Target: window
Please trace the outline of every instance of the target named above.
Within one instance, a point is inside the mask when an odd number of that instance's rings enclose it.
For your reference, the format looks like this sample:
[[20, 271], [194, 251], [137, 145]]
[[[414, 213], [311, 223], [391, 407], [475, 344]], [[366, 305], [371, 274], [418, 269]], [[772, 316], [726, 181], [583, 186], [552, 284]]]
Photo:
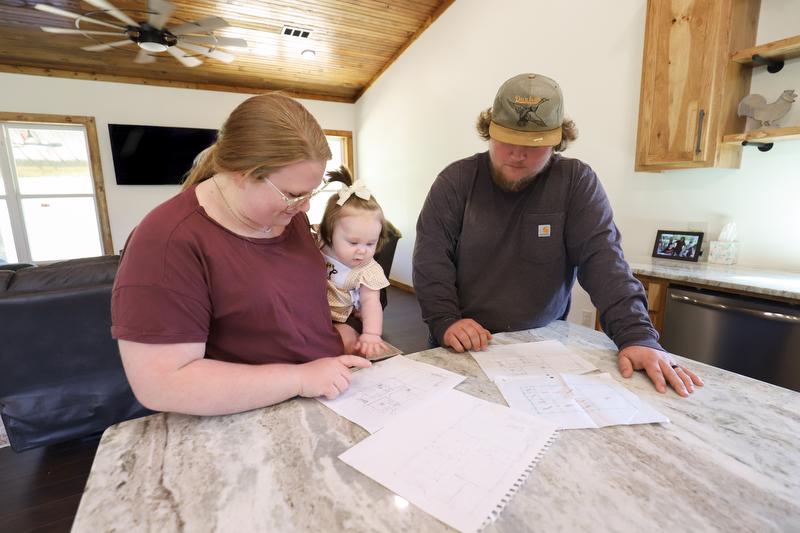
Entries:
[[113, 250], [98, 155], [95, 124], [91, 117], [59, 117], [47, 115], [19, 115], [0, 112], [0, 264], [7, 262], [45, 262], [100, 255]]
[[[328, 141], [332, 154], [332, 159], [326, 164], [326, 172], [330, 170], [336, 169], [343, 164], [349, 168], [354, 174], [352, 133], [348, 131], [325, 130], [326, 137]], [[319, 224], [328, 201], [332, 194], [338, 192], [340, 185], [337, 183], [311, 199], [308, 215], [311, 224]]]

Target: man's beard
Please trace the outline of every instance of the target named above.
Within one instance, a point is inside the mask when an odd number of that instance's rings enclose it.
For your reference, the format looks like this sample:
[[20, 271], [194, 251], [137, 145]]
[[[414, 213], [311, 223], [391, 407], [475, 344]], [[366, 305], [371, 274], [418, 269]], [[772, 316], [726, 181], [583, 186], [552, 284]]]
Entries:
[[548, 169], [553, 159], [554, 154], [552, 152], [550, 156], [541, 168], [535, 171], [530, 175], [520, 179], [514, 180], [508, 179], [503, 176], [501, 172], [490, 159], [490, 169], [493, 182], [499, 188], [505, 192], [518, 192], [524, 190], [534, 182], [537, 177]]
[[503, 177], [499, 171], [492, 165], [491, 170], [492, 180], [496, 186], [505, 192], [518, 192], [523, 190], [529, 186], [536, 178], [538, 176], [539, 172], [529, 176], [516, 180], [510, 180]]

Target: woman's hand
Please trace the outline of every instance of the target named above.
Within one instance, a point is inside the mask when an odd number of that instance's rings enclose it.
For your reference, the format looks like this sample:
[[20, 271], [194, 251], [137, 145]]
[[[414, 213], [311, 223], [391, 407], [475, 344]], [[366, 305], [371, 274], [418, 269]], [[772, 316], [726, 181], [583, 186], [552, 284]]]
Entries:
[[359, 353], [368, 358], [374, 356], [387, 352], [389, 349], [385, 342], [382, 339], [380, 335], [366, 333], [362, 333], [359, 337], [355, 345], [356, 352]]
[[300, 390], [299, 395], [305, 397], [316, 397], [323, 396], [330, 400], [334, 399], [349, 387], [351, 378], [351, 367], [366, 368], [372, 365], [368, 360], [354, 355], [343, 355], [335, 357], [327, 357], [297, 366], [300, 379]]
[[680, 396], [686, 397], [694, 391], [694, 386], [703, 387], [703, 380], [687, 368], [681, 365], [668, 353], [643, 346], [628, 346], [619, 352], [618, 364], [620, 372], [624, 378], [630, 378], [634, 370], [645, 370], [648, 376], [654, 384], [656, 389], [660, 393], [664, 393], [666, 389], [665, 379]]

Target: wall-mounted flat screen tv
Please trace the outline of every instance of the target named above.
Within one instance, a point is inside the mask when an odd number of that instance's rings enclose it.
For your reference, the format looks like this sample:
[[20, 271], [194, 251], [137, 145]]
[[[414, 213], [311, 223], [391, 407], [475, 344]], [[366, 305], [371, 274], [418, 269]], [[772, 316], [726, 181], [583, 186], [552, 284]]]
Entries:
[[215, 129], [108, 124], [116, 181], [118, 185], [171, 185], [180, 184], [184, 179], [198, 153], [215, 142], [217, 132]]

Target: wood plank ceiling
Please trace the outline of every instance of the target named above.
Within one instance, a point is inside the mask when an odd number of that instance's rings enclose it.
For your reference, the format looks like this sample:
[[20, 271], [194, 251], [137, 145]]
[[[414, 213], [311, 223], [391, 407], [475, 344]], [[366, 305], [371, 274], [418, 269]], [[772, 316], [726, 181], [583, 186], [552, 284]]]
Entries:
[[[75, 20], [33, 9], [34, 4], [44, 3], [75, 13], [97, 12], [98, 8], [80, 0], [37, 1], [12, 0], [0, 2], [0, 71], [41, 75], [252, 93], [280, 89], [298, 97], [354, 103], [385, 69], [451, 4], [453, 0], [270, 0], [212, 0], [172, 1], [176, 8], [165, 28], [212, 16], [223, 17], [232, 27], [213, 32], [218, 36], [245, 39], [249, 47], [223, 49], [237, 56], [230, 64], [201, 56], [202, 64], [190, 69], [165, 52], [154, 54], [156, 61], [147, 65], [132, 62], [140, 48], [132, 44], [100, 52], [83, 51], [80, 47], [123, 40], [124, 36], [92, 36], [44, 33], [40, 25], [75, 29]], [[113, 5], [138, 22], [147, 21], [147, 0], [109, 0]], [[313, 30], [307, 39], [281, 35], [284, 25]], [[102, 12], [94, 18], [120, 25], [119, 21]], [[80, 28], [98, 30], [109, 28], [82, 22]], [[314, 50], [316, 55], [311, 59], [301, 56], [302, 50]]]

